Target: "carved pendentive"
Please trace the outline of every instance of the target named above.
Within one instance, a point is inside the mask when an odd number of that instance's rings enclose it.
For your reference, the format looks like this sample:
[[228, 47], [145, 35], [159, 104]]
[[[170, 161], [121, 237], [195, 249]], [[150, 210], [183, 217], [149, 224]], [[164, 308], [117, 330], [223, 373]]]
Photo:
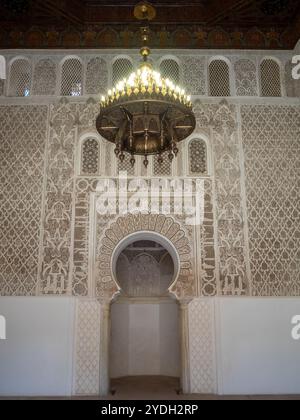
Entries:
[[168, 289], [172, 282], [174, 275], [174, 264], [172, 259], [168, 252], [156, 243], [144, 241], [140, 241], [139, 243], [135, 243], [125, 249], [120, 255], [116, 264], [116, 279], [121, 288], [122, 295], [129, 297], [157, 297], [167, 295]]
[[35, 65], [33, 81], [33, 95], [38, 95], [42, 96], [53, 95], [55, 94], [56, 86], [56, 64], [50, 59], [46, 58], [41, 60]]
[[236, 62], [234, 66], [236, 82], [236, 92], [237, 96], [257, 96], [257, 82], [256, 67], [255, 63], [248, 59], [241, 59]]

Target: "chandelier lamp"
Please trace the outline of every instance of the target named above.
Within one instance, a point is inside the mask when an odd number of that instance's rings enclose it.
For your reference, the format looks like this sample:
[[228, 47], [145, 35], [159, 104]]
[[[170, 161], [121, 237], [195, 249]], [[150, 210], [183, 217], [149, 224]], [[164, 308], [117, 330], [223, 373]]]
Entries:
[[[158, 162], [162, 164], [166, 153], [170, 162], [179, 154], [178, 143], [191, 135], [195, 128], [195, 118], [192, 108], [191, 97], [187, 95], [184, 89], [175, 85], [169, 78], [163, 78], [159, 72], [155, 70], [149, 60], [150, 50], [148, 46], [149, 38], [149, 26], [141, 28], [142, 40], [143, 45], [140, 51], [142, 59], [138, 69], [127, 78], [120, 81], [101, 98], [100, 111], [96, 124], [97, 129], [101, 136], [115, 145], [115, 154], [122, 163], [127, 153], [131, 156], [130, 161], [133, 168], [136, 162], [136, 156], [144, 156], [143, 162], [146, 168], [149, 163], [148, 156], [157, 156]], [[134, 14], [137, 19], [151, 21], [156, 17], [156, 10], [147, 2], [142, 2], [135, 7]]]

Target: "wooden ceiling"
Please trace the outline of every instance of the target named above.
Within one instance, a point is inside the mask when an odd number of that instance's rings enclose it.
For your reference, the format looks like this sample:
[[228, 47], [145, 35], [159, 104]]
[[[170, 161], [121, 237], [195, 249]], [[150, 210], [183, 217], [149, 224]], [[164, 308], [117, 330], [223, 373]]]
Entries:
[[[300, 36], [300, 0], [183, 0], [179, 1], [167, 0], [152, 0], [151, 3], [157, 8], [157, 16], [151, 24], [152, 36], [152, 46], [162, 48], [270, 48], [293, 49]], [[139, 44], [139, 23], [133, 16], [133, 9], [138, 1], [122, 0], [4, 0], [0, 0], [0, 48], [137, 48]]]

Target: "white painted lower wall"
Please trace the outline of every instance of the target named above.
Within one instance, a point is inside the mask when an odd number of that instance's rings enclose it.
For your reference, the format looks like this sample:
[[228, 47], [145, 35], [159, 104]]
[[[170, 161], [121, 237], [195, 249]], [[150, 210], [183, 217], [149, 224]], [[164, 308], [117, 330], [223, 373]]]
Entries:
[[0, 314], [6, 318], [6, 340], [0, 340], [0, 395], [23, 396], [59, 396], [72, 395], [72, 373], [74, 325], [74, 299], [69, 298], [43, 297], [39, 298], [5, 297], [0, 297]]
[[132, 302], [130, 301], [112, 304], [111, 325], [111, 349], [110, 372], [112, 378], [125, 377], [123, 376], [158, 375], [180, 377], [180, 354], [178, 306], [175, 302], [169, 301], [158, 303], [144, 303]]
[[[216, 298], [214, 299], [195, 299], [189, 306], [191, 392], [212, 392], [223, 394], [300, 394], [300, 341], [293, 340], [291, 332], [293, 327], [291, 320], [296, 315], [300, 315], [300, 298]], [[71, 395], [74, 390], [74, 371], [72, 367], [76, 358], [75, 342], [80, 348], [80, 354], [84, 356], [84, 349], [97, 349], [96, 335], [91, 331], [92, 348], [88, 336], [84, 335], [84, 343], [76, 342], [74, 325], [76, 317], [75, 298], [52, 297], [30, 298], [0, 297], [0, 314], [6, 318], [7, 326], [7, 340], [0, 340], [0, 395], [49, 395]], [[169, 338], [165, 333], [166, 324], [160, 331], [159, 340], [160, 357], [165, 358], [174, 333]], [[94, 350], [87, 354], [86, 367], [83, 373], [89, 374], [88, 366], [93, 362], [98, 367], [97, 360], [88, 360], [94, 353], [98, 357]], [[143, 350], [139, 355], [136, 367], [141, 369]], [[88, 377], [84, 375], [79, 388], [84, 394], [84, 381]], [[84, 313], [88, 311], [88, 299], [84, 299]], [[133, 357], [138, 347], [133, 346], [129, 351]], [[91, 301], [91, 314], [95, 312], [95, 301]], [[133, 338], [138, 341], [142, 338], [139, 334]], [[120, 323], [120, 334], [125, 335]], [[136, 321], [140, 307], [134, 315]], [[139, 345], [140, 350], [144, 345], [141, 341]]]
[[292, 316], [300, 314], [300, 298], [223, 298], [216, 300], [217, 344], [218, 361], [219, 393], [224, 394], [300, 394], [300, 341], [295, 341], [292, 337]]

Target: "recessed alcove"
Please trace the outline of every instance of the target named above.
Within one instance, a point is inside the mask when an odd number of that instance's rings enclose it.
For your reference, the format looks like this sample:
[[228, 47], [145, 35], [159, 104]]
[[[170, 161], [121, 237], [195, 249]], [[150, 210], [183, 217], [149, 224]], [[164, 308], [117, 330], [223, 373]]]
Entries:
[[160, 243], [148, 236], [133, 238], [131, 242], [124, 244], [123, 248], [115, 259], [115, 276], [120, 288], [120, 294], [111, 306], [111, 333], [110, 366], [111, 378], [116, 378], [130, 376], [161, 376], [180, 377], [180, 350], [178, 314], [178, 308], [177, 301], [168, 291], [176, 276], [176, 265], [168, 250]]

